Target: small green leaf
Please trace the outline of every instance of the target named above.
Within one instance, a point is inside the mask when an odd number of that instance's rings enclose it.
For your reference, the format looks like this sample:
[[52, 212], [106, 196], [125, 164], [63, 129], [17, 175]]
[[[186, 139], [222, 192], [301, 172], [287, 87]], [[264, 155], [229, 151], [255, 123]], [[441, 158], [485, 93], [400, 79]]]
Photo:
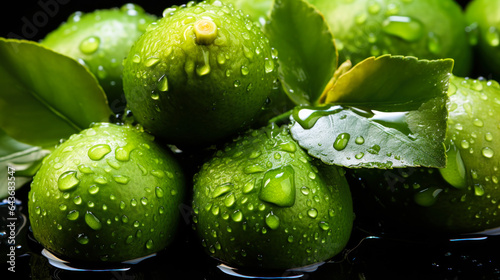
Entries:
[[326, 89], [320, 100], [323, 104], [337, 103], [363, 105], [371, 109], [384, 110], [391, 108], [396, 104], [402, 104], [407, 108], [409, 103], [415, 105], [406, 110], [413, 110], [418, 108], [422, 102], [428, 100], [432, 97], [447, 91], [449, 77], [454, 63], [452, 59], [430, 60], [419, 60], [414, 57], [384, 55], [379, 57], [370, 57], [359, 63], [339, 77], [336, 81]]
[[104, 92], [93, 75], [83, 66], [75, 60], [46, 48], [35, 42], [29, 41], [0, 38], [0, 99], [0, 127], [11, 137], [21, 142], [35, 146], [48, 147], [57, 144], [59, 140], [88, 127], [93, 122], [108, 121], [112, 113], [108, 105]]
[[383, 168], [416, 167], [420, 166], [440, 168], [446, 165], [444, 142], [446, 134], [448, 114], [446, 104], [448, 98], [447, 94], [453, 61], [448, 59], [431, 61], [414, 58], [388, 55], [377, 58], [369, 58], [332, 80], [323, 102], [332, 104], [321, 107], [297, 107], [292, 114], [291, 134], [312, 156], [319, 158], [326, 163], [350, 167]]
[[328, 82], [332, 77], [337, 66], [337, 52], [332, 34], [322, 14], [313, 6], [304, 0], [276, 0], [274, 4], [269, 20], [263, 28], [271, 43], [278, 51], [279, 69], [280, 79], [286, 92], [294, 103], [298, 105], [316, 105], [319, 98]]

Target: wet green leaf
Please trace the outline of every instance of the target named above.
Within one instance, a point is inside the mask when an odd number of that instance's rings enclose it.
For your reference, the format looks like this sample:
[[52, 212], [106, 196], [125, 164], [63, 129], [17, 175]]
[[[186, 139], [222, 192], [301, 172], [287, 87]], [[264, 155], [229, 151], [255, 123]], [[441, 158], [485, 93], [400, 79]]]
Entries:
[[331, 103], [320, 107], [297, 107], [292, 114], [291, 134], [312, 156], [319, 158], [326, 163], [350, 167], [383, 168], [410, 167], [424, 166], [440, 168], [446, 165], [444, 142], [446, 134], [448, 114], [446, 104], [448, 97], [447, 93], [453, 60], [426, 61], [408, 57], [399, 57], [384, 56], [368, 59], [342, 74], [332, 83], [324, 102]]
[[263, 29], [271, 41], [271, 45], [278, 50], [278, 54], [280, 79], [285, 90], [293, 102], [298, 105], [316, 105], [318, 99], [337, 68], [337, 52], [332, 34], [321, 13], [313, 6], [304, 0], [281, 0], [275, 2], [268, 21]]
[[107, 121], [111, 113], [104, 92], [93, 75], [83, 66], [75, 60], [48, 49], [35, 42], [29, 41], [0, 38], [0, 88], [0, 127], [11, 137], [21, 142], [36, 146], [49, 147], [58, 143], [60, 139], [65, 138], [87, 127], [93, 122]]

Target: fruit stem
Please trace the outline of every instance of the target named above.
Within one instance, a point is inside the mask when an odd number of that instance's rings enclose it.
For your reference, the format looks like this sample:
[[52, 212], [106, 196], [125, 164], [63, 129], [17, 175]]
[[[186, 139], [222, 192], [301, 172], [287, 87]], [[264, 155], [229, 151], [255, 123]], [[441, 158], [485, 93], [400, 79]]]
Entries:
[[212, 20], [208, 19], [203, 19], [196, 21], [194, 24], [194, 29], [196, 37], [196, 43], [200, 45], [208, 45], [212, 43], [214, 41], [217, 36], [217, 26]]

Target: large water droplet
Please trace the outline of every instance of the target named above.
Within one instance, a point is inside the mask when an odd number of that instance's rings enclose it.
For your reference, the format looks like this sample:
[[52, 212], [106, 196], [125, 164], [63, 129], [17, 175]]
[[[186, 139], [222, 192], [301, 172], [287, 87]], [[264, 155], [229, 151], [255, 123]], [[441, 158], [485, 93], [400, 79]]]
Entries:
[[410, 42], [418, 40], [422, 37], [423, 29], [422, 24], [418, 21], [409, 17], [403, 16], [389, 16], [383, 23], [382, 30], [386, 33], [390, 35], [396, 36], [400, 38]]
[[342, 133], [338, 135], [335, 140], [333, 146], [337, 151], [340, 151], [346, 148], [350, 138], [350, 134], [346, 133]]
[[273, 214], [273, 212], [271, 212], [266, 216], [265, 221], [266, 224], [270, 229], [275, 230], [279, 227], [280, 223], [280, 221], [279, 217]]
[[317, 209], [313, 208], [309, 209], [307, 212], [308, 216], [312, 218], [316, 218], [318, 214], [318, 213]]
[[163, 92], [169, 91], [168, 90], [168, 80], [166, 75], [164, 75], [158, 80], [157, 89]]
[[482, 155], [487, 158], [492, 158], [494, 155], [494, 150], [492, 148], [488, 147], [484, 147], [482, 150]]
[[89, 55], [97, 51], [99, 47], [100, 43], [100, 38], [96, 36], [90, 36], [85, 39], [80, 43], [79, 48], [81, 52], [87, 55]]
[[111, 150], [110, 146], [106, 144], [98, 144], [100, 145], [96, 145], [89, 149], [88, 154], [89, 158], [92, 160], [97, 161], [101, 159], [108, 154]]
[[67, 215], [67, 219], [73, 221], [78, 219], [79, 215], [79, 211], [75, 210], [71, 210]]
[[85, 221], [88, 226], [94, 230], [100, 230], [102, 227], [102, 225], [100, 221], [92, 212], [88, 211], [87, 211], [85, 215]]
[[474, 186], [474, 194], [477, 196], [483, 196], [485, 192], [485, 191], [482, 185], [477, 184], [477, 185]]
[[243, 215], [241, 211], [237, 210], [236, 211], [232, 213], [231, 217], [233, 221], [237, 222], [241, 222], [243, 219]]
[[146, 243], [145, 245], [148, 250], [149, 248], [149, 250], [153, 248], [154, 247], [154, 243], [153, 240], [149, 239]]
[[259, 199], [283, 207], [289, 207], [294, 205], [295, 201], [295, 183], [294, 178], [295, 172], [292, 166], [287, 165], [282, 167], [270, 170], [265, 173], [262, 183], [262, 187], [259, 194]]
[[124, 175], [114, 175], [113, 178], [114, 181], [120, 184], [127, 184], [129, 181], [129, 177], [128, 177]]
[[68, 191], [72, 190], [78, 186], [80, 182], [80, 181], [77, 177], [77, 172], [75, 171], [67, 171], [60, 175], [60, 176], [58, 180], [58, 187], [60, 191]]
[[212, 198], [216, 198], [221, 196], [227, 193], [232, 189], [233, 185], [232, 183], [226, 183], [216, 187], [212, 193]]
[[265, 63], [265, 71], [266, 73], [270, 73], [270, 72], [274, 71], [274, 61], [271, 59], [266, 58]]

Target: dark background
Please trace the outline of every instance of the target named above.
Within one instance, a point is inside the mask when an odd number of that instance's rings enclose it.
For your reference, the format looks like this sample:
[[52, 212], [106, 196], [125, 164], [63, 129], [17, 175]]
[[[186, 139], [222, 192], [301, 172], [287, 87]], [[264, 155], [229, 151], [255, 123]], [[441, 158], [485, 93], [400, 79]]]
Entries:
[[[76, 0], [10, 0], [3, 2], [0, 18], [0, 37], [15, 38], [33, 40], [37, 41], [41, 39], [48, 33], [59, 26], [63, 22], [75, 11], [89, 12], [95, 9], [118, 7], [124, 4], [132, 2], [137, 4], [144, 8], [146, 12], [160, 16], [163, 10], [172, 5], [185, 3], [188, 0], [149, 0], [143, 1], [105, 0], [94, 1]], [[470, 0], [456, 0], [464, 7]]]

